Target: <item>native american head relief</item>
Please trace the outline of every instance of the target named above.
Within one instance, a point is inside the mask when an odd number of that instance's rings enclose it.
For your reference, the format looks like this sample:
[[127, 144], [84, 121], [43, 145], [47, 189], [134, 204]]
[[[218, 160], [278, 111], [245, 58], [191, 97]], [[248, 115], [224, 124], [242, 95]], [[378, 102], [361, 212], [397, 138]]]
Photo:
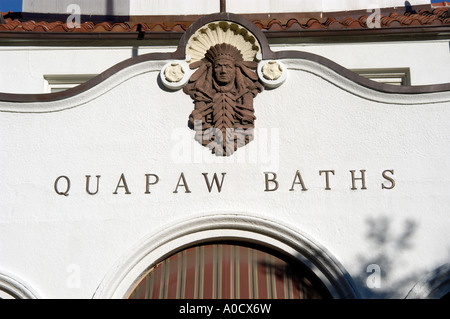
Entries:
[[248, 59], [244, 60], [243, 53], [233, 44], [222, 42], [210, 46], [205, 52], [203, 58], [190, 64], [190, 68], [197, 69], [191, 76], [188, 83], [184, 88], [184, 92], [188, 94], [194, 101], [194, 108], [189, 118], [189, 127], [195, 131], [195, 140], [207, 147], [217, 156], [228, 156], [234, 153], [237, 149], [253, 140], [255, 118], [253, 103], [253, 99], [263, 88], [258, 79], [258, 75], [252, 70], [257, 68], [257, 63]]

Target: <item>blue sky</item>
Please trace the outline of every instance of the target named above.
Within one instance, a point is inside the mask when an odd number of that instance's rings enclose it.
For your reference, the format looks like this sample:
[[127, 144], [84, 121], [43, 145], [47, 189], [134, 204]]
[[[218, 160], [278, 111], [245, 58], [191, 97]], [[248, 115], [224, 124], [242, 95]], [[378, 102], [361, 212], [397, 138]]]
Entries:
[[22, 10], [22, 0], [0, 0], [0, 11], [3, 12], [13, 11], [14, 12], [21, 12]]

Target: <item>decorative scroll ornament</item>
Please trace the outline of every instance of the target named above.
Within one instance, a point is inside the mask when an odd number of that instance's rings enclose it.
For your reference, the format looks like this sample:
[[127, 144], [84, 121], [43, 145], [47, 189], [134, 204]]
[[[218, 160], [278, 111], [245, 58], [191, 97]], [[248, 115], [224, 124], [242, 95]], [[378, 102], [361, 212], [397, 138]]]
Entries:
[[191, 58], [190, 69], [197, 69], [192, 75], [183, 91], [192, 98], [195, 106], [189, 118], [189, 127], [195, 131], [195, 140], [207, 147], [217, 156], [228, 156], [234, 153], [238, 148], [247, 144], [253, 140], [255, 118], [253, 104], [253, 98], [263, 90], [257, 74], [254, 70], [257, 66], [256, 58], [261, 50], [255, 37], [242, 27], [228, 22], [214, 22], [197, 31], [188, 42], [187, 53]]

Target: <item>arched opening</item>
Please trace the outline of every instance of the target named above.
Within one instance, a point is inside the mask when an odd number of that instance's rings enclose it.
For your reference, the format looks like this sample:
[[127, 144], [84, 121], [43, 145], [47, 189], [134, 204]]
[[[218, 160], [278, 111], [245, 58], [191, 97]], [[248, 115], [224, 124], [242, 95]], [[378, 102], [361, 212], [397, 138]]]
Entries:
[[12, 276], [4, 273], [0, 273], [0, 299], [36, 299], [38, 298], [35, 292], [34, 292], [23, 283]]
[[[270, 292], [273, 299], [275, 290], [289, 286], [289, 280], [298, 286], [297, 290], [305, 289], [302, 296], [314, 296], [324, 298], [360, 298], [351, 277], [338, 261], [325, 249], [299, 232], [281, 224], [268, 219], [246, 214], [215, 214], [202, 216], [177, 223], [152, 234], [142, 240], [115, 264], [99, 285], [93, 297], [98, 298], [182, 298], [206, 298], [214, 289], [216, 298], [231, 298], [231, 293], [223, 291], [225, 281], [229, 291], [232, 287], [231, 280], [237, 281], [236, 275], [237, 263], [239, 264], [239, 284], [242, 276], [254, 285], [260, 282], [252, 276], [271, 282]], [[244, 296], [263, 298], [268, 295], [267, 286], [264, 291], [247, 288], [247, 292], [233, 285], [233, 298], [244, 298]], [[296, 291], [288, 289], [286, 296], [300, 298]], [[220, 263], [223, 275], [211, 277], [210, 273], [220, 271]], [[284, 297], [284, 289], [282, 294], [277, 291], [276, 299]], [[186, 291], [186, 286], [190, 289], [197, 287], [195, 292]], [[195, 283], [187, 285], [187, 281], [193, 279]], [[209, 281], [209, 285], [205, 286], [205, 278]], [[155, 280], [159, 282], [159, 286], [155, 287]], [[184, 277], [178, 271], [187, 273]], [[198, 290], [203, 288], [203, 296]], [[249, 269], [246, 275], [243, 269]], [[218, 289], [220, 282], [223, 289]], [[203, 285], [198, 283], [203, 279]], [[230, 269], [232, 263], [232, 277]], [[224, 279], [224, 265], [226, 270]], [[201, 267], [195, 264], [202, 263]], [[210, 258], [208, 263], [205, 258]]]
[[408, 299], [437, 299], [450, 300], [450, 264], [448, 263], [437, 268], [429, 273], [420, 281], [413, 287], [406, 297]]
[[213, 242], [189, 247], [179, 251], [166, 258], [144, 273], [127, 295], [131, 299], [293, 299], [327, 299], [332, 297], [323, 283], [306, 267], [299, 261], [275, 251], [259, 245], [251, 245], [246, 242]]

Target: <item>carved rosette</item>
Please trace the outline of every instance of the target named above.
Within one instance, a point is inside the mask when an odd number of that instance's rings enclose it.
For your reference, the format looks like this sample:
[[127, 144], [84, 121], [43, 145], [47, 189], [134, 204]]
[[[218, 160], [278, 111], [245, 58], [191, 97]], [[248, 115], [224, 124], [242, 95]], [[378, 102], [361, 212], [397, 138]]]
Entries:
[[188, 64], [184, 61], [172, 61], [163, 66], [160, 73], [160, 78], [162, 82], [165, 87], [171, 90], [176, 90], [180, 89], [185, 86], [189, 79], [190, 74], [190, 70]]
[[276, 88], [280, 86], [280, 85], [284, 83], [287, 77], [287, 68], [281, 61], [271, 60], [266, 61], [260, 61], [258, 65], [257, 72], [261, 81], [265, 87], [270, 88]]
[[255, 118], [253, 104], [253, 99], [263, 88], [255, 71], [260, 55], [261, 49], [256, 37], [246, 29], [235, 23], [223, 21], [218, 21], [209, 24], [198, 30], [190, 38], [186, 47], [187, 60], [190, 64], [190, 68], [196, 70], [191, 76], [183, 91], [194, 100], [194, 109], [189, 118], [189, 127], [195, 131], [195, 139], [202, 145], [211, 149], [212, 153], [218, 156], [228, 156], [232, 154], [239, 148], [253, 140]]

